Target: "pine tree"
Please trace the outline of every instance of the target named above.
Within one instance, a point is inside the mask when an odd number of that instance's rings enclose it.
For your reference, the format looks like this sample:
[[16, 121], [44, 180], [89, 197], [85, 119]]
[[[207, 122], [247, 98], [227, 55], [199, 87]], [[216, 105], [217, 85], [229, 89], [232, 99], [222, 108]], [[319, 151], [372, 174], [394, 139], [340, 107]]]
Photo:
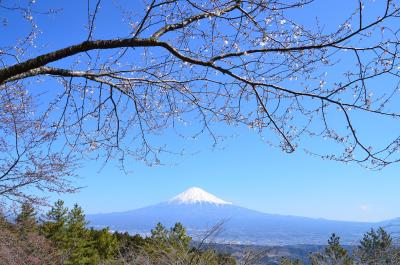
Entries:
[[393, 251], [392, 240], [391, 236], [382, 228], [380, 228], [376, 231], [373, 229], [365, 234], [363, 238], [360, 242], [360, 244], [358, 248], [357, 255], [360, 259], [361, 263], [369, 265], [375, 265], [392, 264], [392, 259], [391, 261]]
[[143, 237], [138, 234], [137, 234], [133, 236], [129, 235], [129, 233], [125, 232], [123, 233], [115, 232], [114, 235], [116, 237], [118, 244], [118, 253], [121, 258], [127, 263], [129, 264], [133, 262], [132, 260], [139, 252], [143, 250], [148, 240], [144, 239]]
[[90, 239], [90, 235], [86, 227], [87, 223], [85, 219], [85, 216], [81, 207], [75, 204], [73, 208], [69, 211], [66, 224], [67, 226], [66, 232], [67, 236], [67, 251], [69, 254], [69, 256], [65, 263], [66, 264], [76, 265], [85, 264], [97, 264], [99, 261], [99, 257], [95, 248], [94, 247], [94, 242]]
[[168, 236], [168, 232], [166, 228], [160, 223], [157, 223], [156, 227], [155, 228], [151, 230], [151, 238], [154, 239], [166, 239]]
[[151, 230], [151, 236], [148, 238], [146, 238], [144, 248], [143, 248], [152, 260], [156, 260], [160, 257], [160, 253], [164, 252], [169, 253], [170, 250], [168, 240], [168, 231], [161, 223], [157, 223], [157, 224], [154, 229]]
[[350, 265], [354, 263], [348, 254], [347, 250], [343, 248], [340, 244], [340, 238], [334, 234], [332, 234], [328, 241], [328, 245], [325, 249], [323, 253], [317, 253], [311, 256], [311, 263], [314, 265]]
[[36, 213], [34, 208], [31, 203], [27, 202], [25, 202], [21, 205], [21, 209], [20, 212], [16, 218], [16, 225], [20, 236], [26, 236], [27, 233], [32, 232], [37, 230], [37, 226]]
[[58, 249], [63, 250], [66, 248], [67, 242], [67, 231], [66, 227], [68, 208], [64, 207], [64, 202], [61, 200], [57, 200], [54, 204], [50, 211], [46, 215], [46, 220], [43, 224], [41, 230], [42, 234], [46, 237], [50, 239]]
[[94, 246], [94, 243], [90, 236], [89, 232], [86, 228], [87, 223], [82, 208], [75, 204], [73, 208], [69, 211], [64, 205], [63, 200], [58, 200], [47, 214], [47, 220], [43, 223], [41, 231], [47, 238], [51, 239], [54, 244], [59, 250], [63, 252], [63, 256], [64, 264], [72, 264], [76, 265], [83, 264], [97, 264], [99, 260], [99, 256]]
[[116, 256], [118, 244], [117, 237], [114, 235], [110, 233], [109, 228], [103, 228], [105, 229], [97, 230], [92, 229], [88, 232], [90, 232], [90, 238], [94, 243], [94, 247], [97, 251], [98, 255], [102, 261], [107, 261], [112, 259]]
[[173, 228], [172, 227], [169, 234], [169, 238], [170, 243], [176, 246], [180, 246], [185, 249], [189, 249], [189, 244], [192, 239], [186, 234], [186, 230], [181, 223], [177, 222]]
[[139, 235], [131, 236], [126, 233], [114, 233], [119, 242], [120, 248], [119, 250], [122, 255], [123, 264], [152, 264], [156, 265], [163, 264], [189, 264], [226, 265], [236, 265], [236, 259], [228, 254], [220, 254], [211, 249], [203, 250], [192, 248], [190, 246], [191, 237], [188, 236], [185, 229], [182, 224], [178, 223], [168, 230], [159, 222], [151, 232], [151, 236], [147, 238], [143, 238]]

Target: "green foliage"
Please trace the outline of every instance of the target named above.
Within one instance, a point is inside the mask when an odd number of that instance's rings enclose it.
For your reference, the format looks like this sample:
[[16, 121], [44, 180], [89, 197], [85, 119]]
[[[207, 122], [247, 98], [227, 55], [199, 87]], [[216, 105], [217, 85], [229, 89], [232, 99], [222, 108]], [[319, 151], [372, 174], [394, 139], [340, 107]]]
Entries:
[[392, 259], [394, 250], [393, 248], [391, 236], [382, 228], [380, 228], [376, 231], [373, 229], [365, 234], [359, 245], [357, 253], [357, 257], [359, 258], [360, 262], [364, 264], [370, 265], [381, 264], [379, 265], [388, 264], [392, 264]]
[[47, 214], [47, 221], [42, 226], [41, 232], [53, 242], [58, 249], [62, 252], [65, 260], [64, 264], [97, 264], [100, 259], [97, 249], [94, 247], [95, 243], [90, 237], [90, 233], [86, 228], [87, 223], [82, 209], [77, 204], [69, 211], [64, 206], [63, 201], [58, 200]]
[[123, 233], [119, 233], [117, 232], [113, 235], [115, 236], [118, 243], [118, 246], [117, 246], [119, 254], [126, 259], [130, 260], [129, 259], [130, 254], [138, 253], [140, 249], [142, 249], [147, 241], [139, 235], [130, 236], [127, 232]]
[[110, 233], [109, 228], [105, 228], [100, 230], [96, 230], [92, 229], [89, 231], [90, 235], [89, 237], [93, 240], [94, 244], [93, 246], [96, 250], [101, 260], [110, 260], [114, 259], [117, 253], [118, 243], [117, 237], [114, 234]]
[[166, 228], [160, 223], [157, 223], [156, 227], [155, 228], [151, 230], [151, 239], [156, 240], [166, 240], [168, 236], [168, 232]]
[[18, 229], [21, 236], [23, 236], [30, 232], [35, 231], [37, 228], [36, 213], [34, 207], [29, 202], [25, 202], [21, 205], [21, 209], [19, 213], [16, 218], [16, 225]]
[[68, 212], [66, 226], [67, 240], [67, 252], [70, 253], [68, 259], [65, 263], [66, 264], [76, 265], [81, 264], [97, 264], [99, 261], [99, 257], [97, 252], [94, 246], [94, 241], [90, 237], [90, 233], [86, 228], [87, 222], [85, 221], [85, 217], [81, 207], [75, 204], [73, 208]]
[[186, 230], [181, 223], [176, 223], [174, 227], [172, 228], [171, 229], [169, 233], [169, 241], [170, 241], [172, 245], [177, 245], [181, 246], [186, 249], [190, 248], [189, 247], [189, 243], [191, 242], [192, 238], [187, 235]]
[[[169, 264], [181, 264], [236, 265], [236, 259], [227, 254], [220, 254], [211, 249], [199, 250], [190, 246], [192, 240], [181, 223], [177, 223], [169, 230], [159, 223], [151, 231], [151, 236], [144, 238], [139, 235], [132, 236], [127, 233], [111, 233], [108, 228], [97, 230], [87, 228], [87, 222], [82, 208], [76, 204], [70, 210], [64, 206], [64, 202], [58, 199], [46, 214], [46, 219], [39, 225], [36, 219], [35, 209], [28, 203], [23, 204], [14, 224], [8, 222], [4, 217], [0, 216], [1, 231], [7, 231], [3, 241], [0, 234], [0, 242], [7, 242], [7, 248], [11, 247], [16, 254], [8, 257], [1, 257], [1, 243], [0, 247], [0, 260], [28, 260], [34, 258], [40, 263], [29, 262], [33, 264], [94, 265], [99, 264], [119, 265], [124, 264], [141, 264], [145, 263], [150, 265]], [[14, 264], [7, 261], [3, 264]], [[25, 240], [20, 240], [23, 235]]]
[[62, 249], [67, 249], [67, 225], [66, 227], [68, 210], [64, 205], [64, 201], [58, 200], [51, 209], [46, 215], [47, 221], [42, 224], [41, 231], [46, 237], [53, 241], [57, 248]]
[[236, 265], [236, 260], [230, 255], [219, 254], [215, 251], [210, 249], [204, 250], [199, 250], [190, 246], [191, 237], [187, 235], [186, 230], [181, 223], [177, 223], [169, 230], [165, 228], [162, 224], [158, 223], [155, 228], [151, 232], [151, 237], [144, 239], [144, 244], [141, 250], [145, 252], [139, 255], [145, 255], [147, 260], [151, 260], [151, 264], [191, 264], [196, 265], [196, 264], [219, 265]]
[[332, 234], [332, 235], [328, 241], [328, 245], [325, 249], [323, 253], [317, 253], [312, 255], [311, 258], [311, 263], [314, 265], [349, 265], [354, 264], [352, 260], [349, 256], [347, 250], [343, 248], [340, 244], [340, 238], [334, 234]]
[[[181, 255], [187, 252], [185, 247], [179, 239], [180, 237], [184, 237], [186, 235], [184, 230], [179, 232], [179, 228], [177, 226], [176, 233], [173, 233], [174, 228], [172, 228], [168, 231], [161, 223], [158, 223], [155, 228], [151, 230], [151, 237], [146, 240], [145, 244], [143, 249], [146, 255], [148, 255], [150, 259], [160, 263], [164, 260], [166, 256], [170, 259], [181, 259]], [[177, 233], [181, 233], [182, 232], [185, 234], [178, 235]]]
[[155, 259], [159, 258], [158, 255], [164, 252], [169, 254], [167, 255], [174, 255], [178, 257], [182, 255], [182, 253], [187, 253], [189, 250], [189, 245], [191, 238], [186, 234], [186, 230], [181, 223], [176, 223], [175, 226], [168, 230], [160, 223], [158, 223], [155, 228], [151, 230], [151, 237], [146, 240], [145, 247], [146, 252]]
[[[33, 258], [39, 262], [30, 264], [94, 265], [101, 264], [105, 265], [140, 264], [157, 265], [161, 264], [222, 265], [236, 265], [236, 259], [228, 254], [221, 254], [211, 249], [201, 249], [191, 246], [192, 237], [188, 236], [185, 228], [181, 223], [177, 223], [169, 230], [159, 222], [151, 231], [151, 236], [143, 238], [140, 234], [132, 236], [127, 233], [111, 233], [108, 228], [97, 230], [87, 228], [87, 222], [82, 208], [76, 204], [69, 210], [64, 206], [64, 202], [60, 200], [55, 203], [46, 216], [46, 220], [39, 225], [36, 219], [35, 209], [28, 203], [23, 203], [14, 224], [7, 221], [4, 217], [0, 215], [0, 260], [5, 264], [12, 264], [16, 260], [28, 260]], [[327, 246], [323, 252], [311, 254], [310, 259], [312, 265], [389, 265], [399, 264], [400, 250], [393, 245], [391, 236], [380, 227], [377, 231], [373, 230], [365, 234], [356, 251], [351, 257], [347, 250], [340, 245], [340, 238], [334, 234], [329, 238]], [[280, 265], [301, 265], [300, 260], [280, 259]], [[1, 256], [5, 253], [9, 253], [9, 256]], [[2, 251], [2, 246], [7, 246]]]

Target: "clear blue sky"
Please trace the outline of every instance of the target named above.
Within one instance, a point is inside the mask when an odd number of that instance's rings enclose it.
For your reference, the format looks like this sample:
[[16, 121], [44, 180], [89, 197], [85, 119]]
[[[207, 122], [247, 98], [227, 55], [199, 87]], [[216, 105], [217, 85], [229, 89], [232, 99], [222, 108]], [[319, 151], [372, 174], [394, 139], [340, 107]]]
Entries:
[[284, 154], [278, 150], [270, 148], [259, 140], [259, 136], [251, 132], [243, 131], [241, 136], [230, 140], [223, 144], [226, 149], [213, 151], [209, 145], [194, 144], [193, 149], [197, 148], [200, 152], [194, 155], [174, 159], [179, 165], [149, 168], [137, 162], [134, 172], [126, 175], [110, 164], [99, 173], [95, 172], [101, 165], [93, 162], [87, 165], [78, 172], [82, 179], [77, 183], [88, 186], [79, 193], [62, 197], [69, 205], [77, 201], [89, 213], [120, 211], [132, 209], [167, 200], [191, 186], [198, 186], [224, 199], [245, 207], [259, 210], [264, 212], [327, 218], [331, 219], [373, 221], [386, 219], [400, 216], [398, 204], [400, 197], [399, 190], [400, 180], [398, 164], [379, 172], [366, 170], [356, 165], [347, 165], [311, 157], [300, 152], [290, 155]]
[[[325, 161], [306, 155], [300, 150], [294, 154], [288, 155], [263, 143], [255, 132], [246, 129], [228, 128], [223, 127], [223, 132], [227, 135], [239, 135], [228, 139], [215, 149], [211, 148], [211, 140], [203, 138], [196, 141], [187, 143], [187, 149], [198, 153], [193, 155], [168, 157], [166, 162], [176, 165], [155, 167], [148, 167], [139, 162], [132, 161], [133, 172], [125, 174], [111, 161], [100, 171], [103, 162], [87, 161], [78, 172], [77, 186], [86, 186], [79, 193], [68, 195], [53, 196], [53, 199], [63, 198], [69, 206], [76, 202], [83, 206], [86, 213], [121, 211], [137, 208], [164, 201], [192, 186], [198, 186], [224, 199], [239, 205], [265, 212], [344, 220], [376, 221], [400, 216], [399, 202], [400, 198], [400, 165], [393, 165], [381, 171], [370, 171], [353, 164], [345, 164], [329, 161]], [[60, 1], [59, 6], [63, 6], [64, 10], [50, 19], [43, 20], [41, 26], [43, 33], [40, 37], [43, 45], [39, 53], [82, 41], [86, 35], [84, 27], [86, 20], [86, 1]], [[118, 32], [126, 32], [119, 26], [126, 23], [112, 11], [106, 16], [99, 15], [97, 30], [97, 36], [118, 36]], [[341, 5], [335, 1], [317, 0], [318, 4], [315, 8], [326, 14], [325, 19], [335, 24], [338, 18], [347, 16], [352, 10], [341, 9]], [[173, 146], [180, 139], [166, 134], [161, 140]], [[367, 131], [367, 137], [372, 139], [382, 132], [378, 129]], [[54, 1], [43, 1], [38, 0], [37, 4], [43, 7]], [[304, 19], [312, 18], [315, 14], [304, 14]], [[7, 35], [10, 42], [18, 35]], [[370, 122], [365, 119], [358, 122]], [[354, 7], [359, 2], [354, 0]], [[15, 28], [23, 25], [14, 24]]]

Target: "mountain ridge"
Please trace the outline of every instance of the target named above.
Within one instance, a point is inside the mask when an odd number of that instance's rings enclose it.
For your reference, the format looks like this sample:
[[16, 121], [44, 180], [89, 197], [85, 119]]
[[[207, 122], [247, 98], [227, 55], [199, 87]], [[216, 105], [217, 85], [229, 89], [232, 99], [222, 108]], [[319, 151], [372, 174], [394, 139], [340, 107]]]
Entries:
[[356, 244], [363, 234], [371, 229], [386, 225], [396, 219], [379, 222], [361, 222], [343, 221], [287, 215], [273, 214], [250, 209], [232, 204], [198, 188], [194, 187], [189, 189], [168, 201], [129, 211], [88, 215], [88, 219], [91, 225], [96, 228], [109, 227], [113, 230], [124, 231], [131, 233], [148, 234], [153, 227], [159, 222], [170, 228], [177, 222], [181, 222], [187, 229], [190, 235], [196, 239], [201, 238], [202, 234], [217, 224], [223, 222], [223, 230], [215, 237], [216, 241], [226, 243], [273, 245], [318, 244], [324, 244], [332, 233], [338, 234], [344, 244]]

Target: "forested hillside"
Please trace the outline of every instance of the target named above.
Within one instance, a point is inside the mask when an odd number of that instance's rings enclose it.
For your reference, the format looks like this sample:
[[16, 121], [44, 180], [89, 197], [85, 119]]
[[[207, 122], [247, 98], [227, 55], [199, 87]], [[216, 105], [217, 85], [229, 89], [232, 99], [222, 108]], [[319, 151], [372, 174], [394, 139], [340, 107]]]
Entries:
[[218, 254], [213, 249], [197, 248], [190, 245], [191, 239], [186, 233], [185, 228], [179, 223], [170, 229], [166, 229], [163, 225], [159, 224], [151, 231], [151, 235], [147, 237], [125, 233], [112, 232], [108, 229], [95, 230], [87, 228], [87, 222], [82, 208], [76, 204], [72, 209], [67, 209], [62, 201], [57, 201], [51, 209], [43, 218], [37, 218], [34, 207], [27, 203], [23, 204], [15, 220], [10, 222], [3, 215], [0, 222], [0, 265], [11, 265], [28, 264], [32, 265], [55, 264], [75, 265], [82, 264], [107, 264], [111, 265], [130, 264], [155, 264], [221, 264], [232, 265], [236, 264], [236, 260], [228, 255]]
[[334, 234], [329, 238], [327, 246], [321, 251], [304, 255], [294, 255], [293, 249], [285, 254], [278, 252], [274, 255], [269, 251], [260, 251], [256, 246], [252, 248], [243, 248], [237, 247], [235, 251], [226, 251], [218, 245], [209, 244], [209, 240], [215, 231], [209, 231], [201, 242], [195, 242], [188, 236], [184, 227], [178, 222], [169, 230], [159, 223], [156, 227], [151, 230], [151, 234], [147, 237], [111, 231], [107, 228], [99, 230], [88, 228], [84, 213], [81, 207], [75, 203], [72, 209], [65, 208], [63, 201], [58, 200], [44, 217], [38, 218], [34, 207], [28, 203], [23, 203], [14, 221], [2, 216], [0, 220], [0, 256], [1, 264], [8, 265], [30, 264], [34, 265], [45, 264], [64, 264], [69, 265], [84, 264], [121, 265], [130, 264], [153, 265], [166, 264], [185, 265], [190, 264], [199, 265], [273, 264], [288, 265], [300, 264], [325, 265], [365, 265], [400, 264], [400, 250], [391, 237], [384, 229], [372, 230], [364, 235], [358, 246], [349, 251], [341, 245], [339, 237]]

